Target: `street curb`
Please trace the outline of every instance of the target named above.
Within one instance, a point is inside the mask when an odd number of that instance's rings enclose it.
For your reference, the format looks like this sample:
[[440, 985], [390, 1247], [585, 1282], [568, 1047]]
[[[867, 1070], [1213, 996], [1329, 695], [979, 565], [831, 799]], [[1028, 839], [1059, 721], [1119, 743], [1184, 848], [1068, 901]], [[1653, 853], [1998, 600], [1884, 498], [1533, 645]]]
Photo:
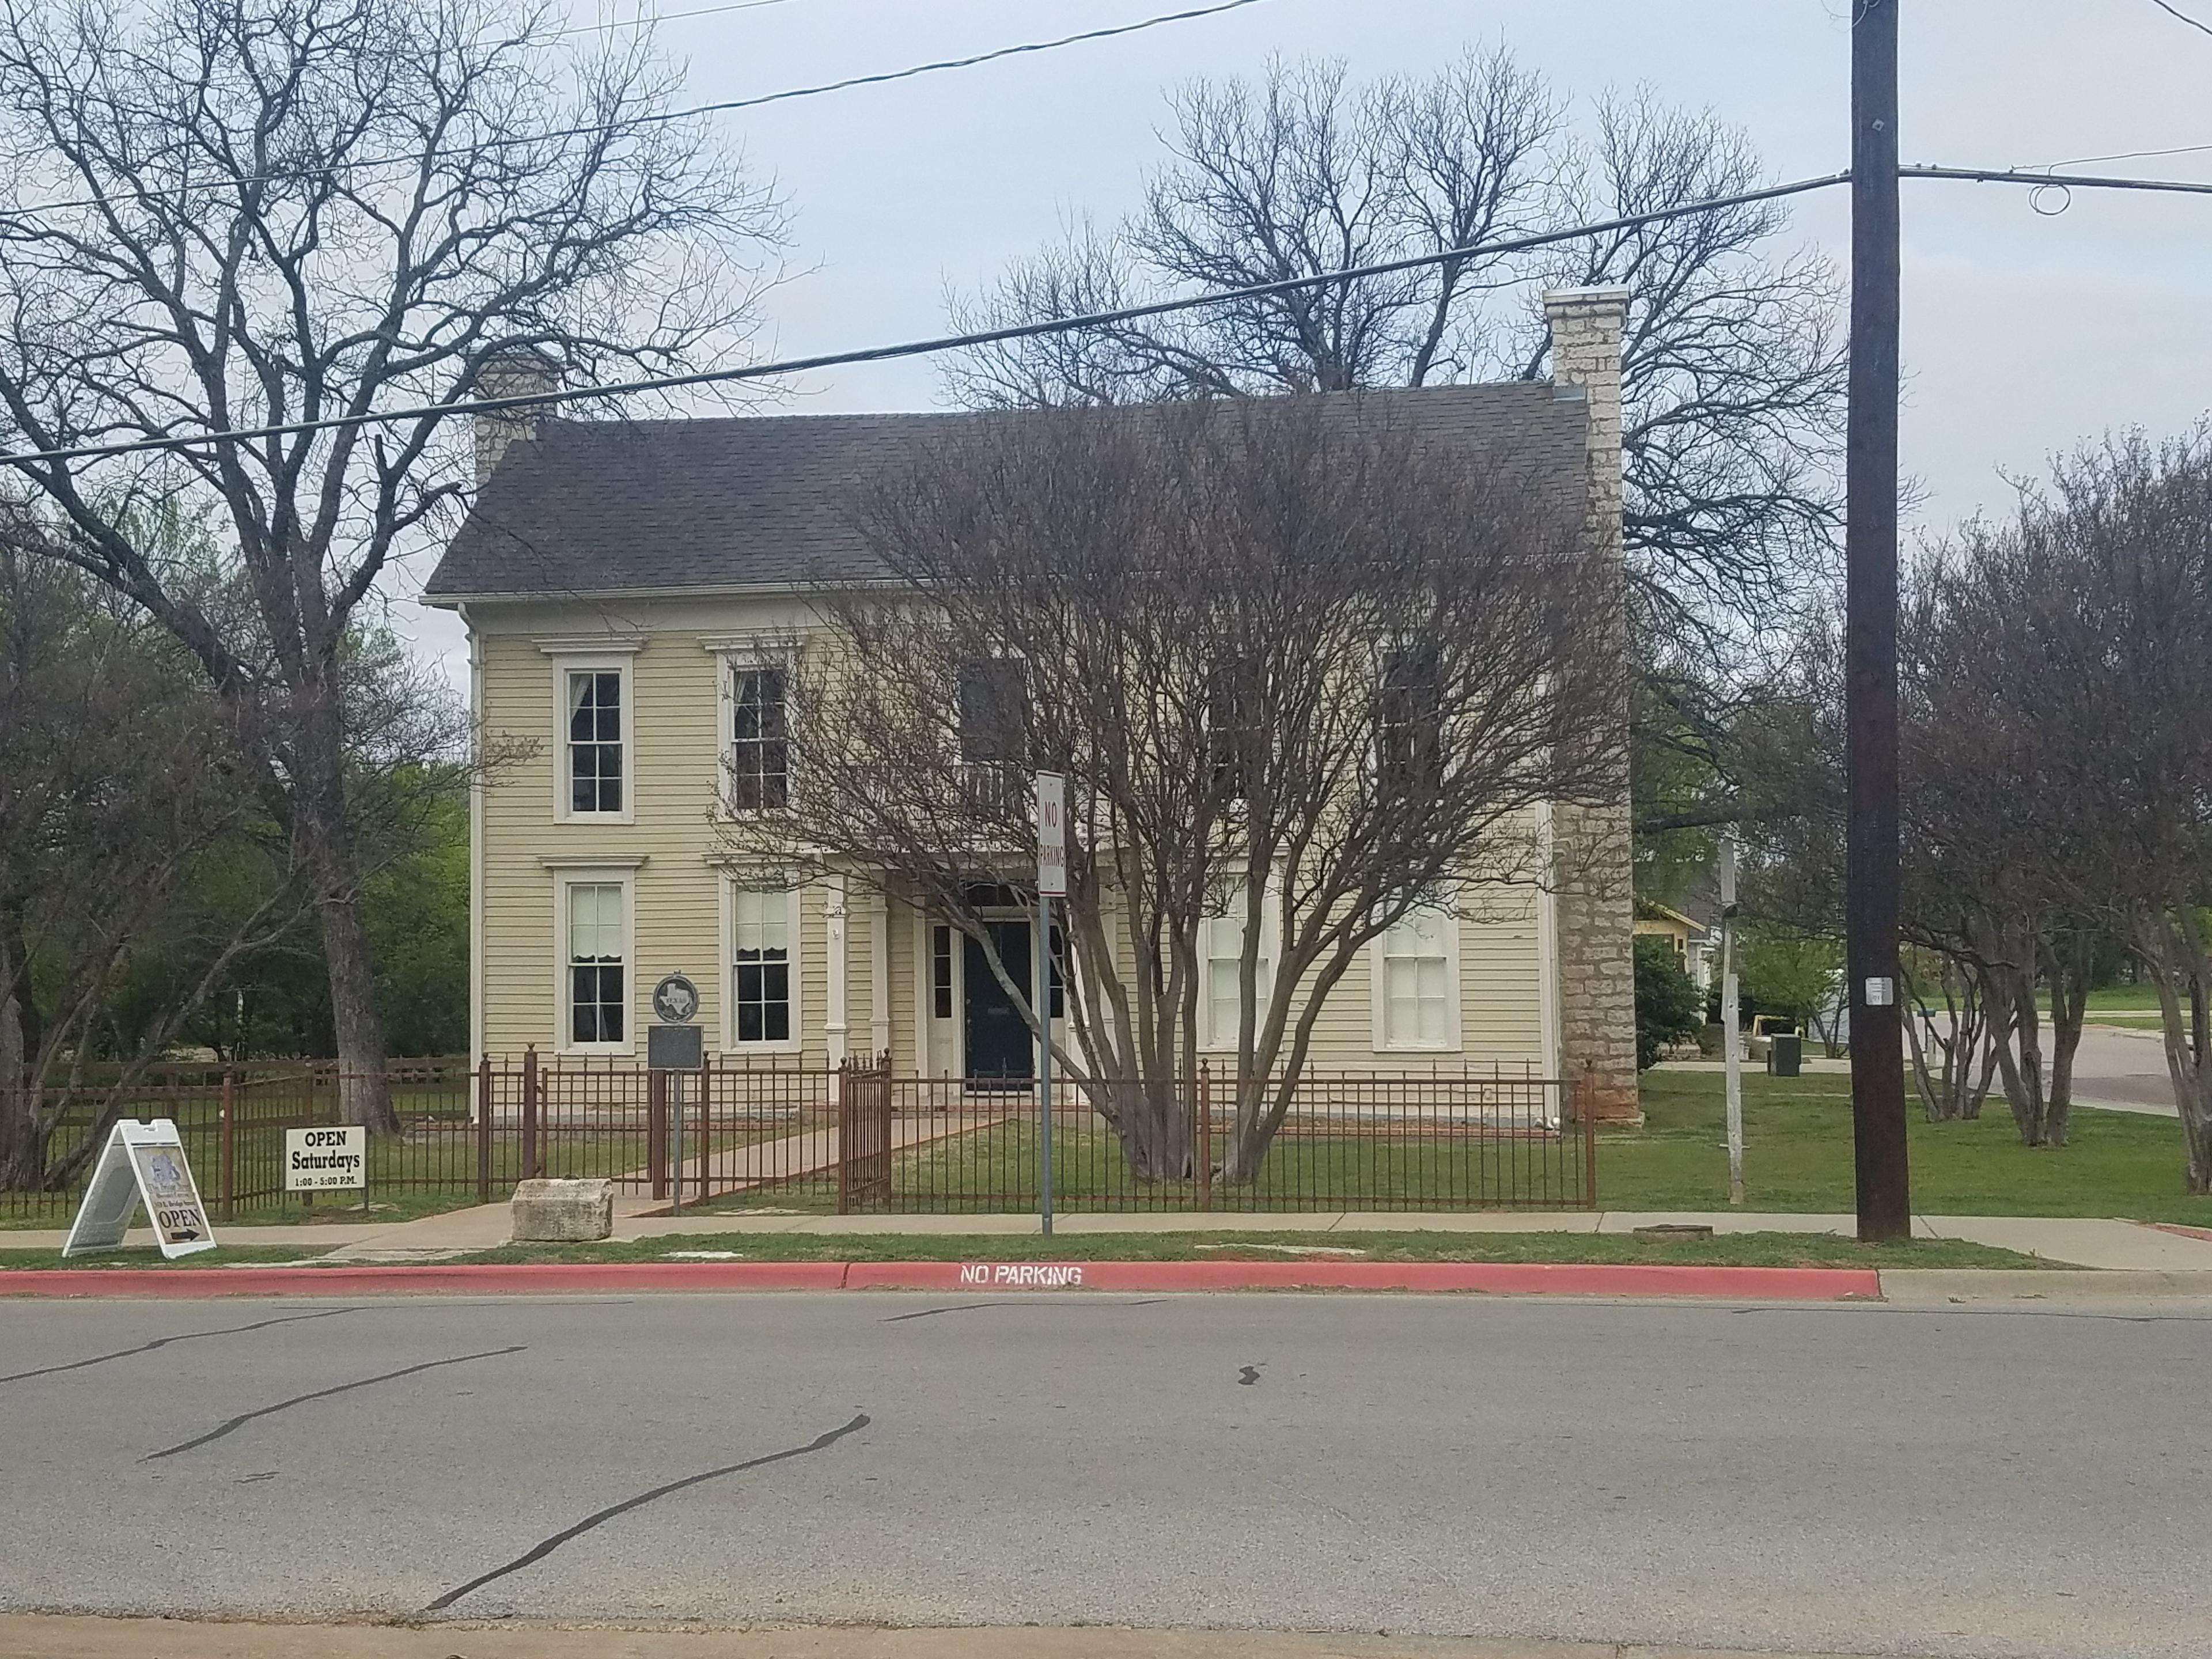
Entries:
[[0, 1272], [0, 1297], [206, 1298], [210, 1297], [393, 1294], [504, 1295], [552, 1292], [740, 1291], [856, 1290], [1074, 1290], [1193, 1291], [1316, 1290], [1771, 1300], [1878, 1299], [1881, 1276], [1875, 1269], [1712, 1267], [1626, 1264], [1171, 1261], [975, 1261], [843, 1262], [633, 1262], [150, 1269], [31, 1269]]

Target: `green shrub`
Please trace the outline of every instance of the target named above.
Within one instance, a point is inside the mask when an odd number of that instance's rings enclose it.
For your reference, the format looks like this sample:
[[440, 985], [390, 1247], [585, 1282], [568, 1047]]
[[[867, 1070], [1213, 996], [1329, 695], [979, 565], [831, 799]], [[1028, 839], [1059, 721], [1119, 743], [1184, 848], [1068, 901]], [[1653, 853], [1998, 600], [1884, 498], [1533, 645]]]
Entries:
[[1654, 1065], [1668, 1045], [1696, 1036], [1704, 1021], [1704, 1000], [1679, 960], [1669, 938], [1645, 934], [1634, 939], [1634, 957], [1638, 1064], [1640, 1070]]

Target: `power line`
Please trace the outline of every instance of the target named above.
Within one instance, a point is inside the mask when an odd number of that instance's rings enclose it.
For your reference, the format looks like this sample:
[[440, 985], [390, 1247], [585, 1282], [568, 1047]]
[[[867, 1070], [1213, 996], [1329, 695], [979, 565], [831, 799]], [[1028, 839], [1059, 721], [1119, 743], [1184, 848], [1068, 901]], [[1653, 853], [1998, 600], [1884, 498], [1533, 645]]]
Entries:
[[2166, 157], [2212, 152], [2212, 143], [2155, 149], [2148, 149], [2067, 159], [2045, 164], [2033, 164], [2022, 171], [2044, 170], [2127, 160]]
[[1846, 183], [1845, 172], [1497, 243], [1476, 244], [1388, 261], [1071, 317], [688, 374], [432, 404], [210, 433], [0, 454], [0, 465], [23, 466], [197, 447], [227, 441], [295, 435], [444, 416], [482, 414], [772, 378], [823, 368], [907, 358], [1052, 334], [1111, 326], [1213, 305], [1265, 297], [1334, 283], [1398, 273], [1471, 257], [1498, 257], [1735, 206], [1783, 198]]
[[[635, 115], [622, 121], [592, 124], [484, 141], [486, 148], [502, 148], [586, 137], [728, 112], [980, 65], [1012, 57], [1048, 52], [1221, 14], [1259, 3], [1263, 0], [1221, 0], [1216, 3], [1048, 40], [999, 48], [963, 58], [938, 60], [901, 69], [740, 99]], [[210, 180], [203, 184], [182, 182], [168, 190], [136, 189], [114, 192], [112, 196], [43, 202], [13, 209], [0, 207], [0, 221], [71, 210], [101, 207], [114, 200], [155, 200], [192, 190], [229, 189], [326, 176], [380, 167], [420, 164], [418, 155], [392, 155]], [[754, 6], [776, 0], [750, 0]], [[743, 9], [744, 6], [711, 9]]]
[[550, 32], [549, 38], [561, 38], [578, 34], [605, 32], [620, 28], [647, 27], [667, 21], [688, 20], [787, 3], [790, 0], [732, 0], [732, 3], [717, 5], [684, 12], [646, 14], [629, 19], [620, 19], [586, 25], [579, 25]]
[[[1466, 245], [1406, 258], [1070, 317], [691, 374], [406, 407], [402, 409], [106, 445], [76, 446], [0, 455], [0, 465], [27, 466], [199, 447], [217, 443], [289, 436], [432, 418], [488, 414], [781, 377], [826, 368], [903, 359], [1083, 330], [1103, 328], [1215, 305], [1270, 297], [1304, 289], [1395, 274], [1474, 257], [1496, 258], [1735, 207], [1790, 198], [1846, 185], [1853, 175], [1843, 172], [1494, 243]], [[2155, 190], [2212, 194], [2212, 184], [1915, 166], [1899, 168], [1900, 178], [2008, 183], [2039, 187]]]
[[2212, 183], [2164, 179], [2118, 179], [2100, 175], [2078, 175], [2033, 171], [1959, 168], [1927, 166], [1905, 166], [1899, 168], [1900, 177], [1963, 181], [2024, 184], [2034, 188], [2092, 188], [2181, 193], [2212, 194]]
[[2212, 37], [2212, 26], [2184, 12], [2166, 0], [2152, 0], [2152, 3], [2182, 22]]

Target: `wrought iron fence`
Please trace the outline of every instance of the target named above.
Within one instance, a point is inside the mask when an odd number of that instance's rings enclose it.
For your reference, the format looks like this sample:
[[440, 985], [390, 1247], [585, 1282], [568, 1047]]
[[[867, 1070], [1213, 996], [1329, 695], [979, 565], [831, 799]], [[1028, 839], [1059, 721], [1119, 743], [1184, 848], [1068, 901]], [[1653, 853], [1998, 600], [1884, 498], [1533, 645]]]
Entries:
[[[175, 1120], [210, 1207], [217, 1219], [352, 1205], [386, 1214], [505, 1200], [519, 1180], [542, 1176], [609, 1178], [636, 1206], [892, 1213], [991, 1213], [1036, 1209], [1040, 1185], [1040, 1113], [1034, 1085], [1017, 1080], [897, 1077], [880, 1058], [830, 1069], [746, 1065], [723, 1057], [699, 1073], [670, 1073], [610, 1061], [542, 1060], [532, 1052], [515, 1064], [396, 1069], [386, 1074], [401, 1132], [370, 1139], [366, 1193], [305, 1195], [284, 1191], [285, 1132], [339, 1121], [349, 1079], [329, 1067], [302, 1067], [289, 1074], [211, 1073], [152, 1079], [129, 1093], [124, 1115]], [[1446, 1073], [1303, 1075], [1278, 1123], [1262, 1127], [1231, 1079], [1201, 1070], [1195, 1080], [1064, 1083], [1053, 1101], [1055, 1206], [1063, 1212], [1381, 1210], [1595, 1208], [1597, 1200], [1596, 1126], [1558, 1080]], [[0, 1191], [0, 1216], [66, 1218], [83, 1188], [80, 1176], [54, 1191]], [[64, 1121], [48, 1155], [57, 1160], [94, 1127], [87, 1116]]]

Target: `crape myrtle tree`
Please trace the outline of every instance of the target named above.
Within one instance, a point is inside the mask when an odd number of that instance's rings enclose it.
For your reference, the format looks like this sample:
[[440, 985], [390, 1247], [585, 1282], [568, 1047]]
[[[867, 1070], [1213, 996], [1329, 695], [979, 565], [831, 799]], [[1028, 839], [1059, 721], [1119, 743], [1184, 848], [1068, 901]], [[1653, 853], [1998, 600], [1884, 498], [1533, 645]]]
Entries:
[[2158, 995], [2165, 1054], [2178, 1108], [2190, 1192], [2212, 1192], [2212, 727], [2203, 713], [2212, 702], [2212, 424], [2157, 445], [2136, 433], [2085, 447], [2057, 465], [2050, 486], [2027, 495], [2015, 532], [2033, 608], [2025, 623], [2051, 643], [2014, 674], [2013, 693], [2052, 733], [2051, 753], [2022, 803], [2052, 845], [2065, 851], [2069, 907], [2096, 917], [2133, 952]]
[[[2013, 532], [1971, 524], [1950, 544], [1929, 550], [1905, 580], [1900, 600], [1900, 912], [1909, 1056], [1924, 1112], [1933, 1121], [1975, 1117], [1993, 1075], [2001, 1079], [2023, 1145], [2063, 1146], [2095, 916], [2076, 891], [2081, 823], [2058, 823], [2045, 806], [2045, 777], [2063, 776], [2072, 718], [2050, 706], [2066, 695], [2044, 603], [2033, 594], [2041, 579], [2025, 575]], [[1790, 718], [1768, 711], [1769, 737], [1749, 748], [1765, 797], [1790, 809], [1747, 829], [1758, 852], [1747, 888], [1755, 911], [1797, 933], [1841, 936], [1844, 888], [1844, 662], [1837, 617], [1813, 617], [1796, 635]], [[2040, 997], [2053, 991], [2048, 1031]], [[1794, 726], [1796, 742], [1773, 740]]]
[[[577, 382], [712, 365], [745, 337], [777, 215], [696, 124], [667, 119], [680, 72], [656, 57], [647, 30], [574, 33], [558, 9], [482, 0], [0, 0], [0, 439], [15, 453], [161, 442], [247, 428], [420, 408], [428, 411], [385, 425], [297, 432], [112, 455], [17, 461], [7, 477], [63, 527], [55, 555], [113, 588], [179, 642], [222, 701], [251, 769], [240, 781], [285, 834], [317, 907], [348, 1120], [397, 1127], [380, 1071], [386, 1043], [361, 896], [362, 835], [349, 769], [348, 651], [392, 560], [432, 535], [471, 483], [465, 424], [441, 414], [453, 403], [503, 389], [500, 367], [521, 355]], [[133, 528], [176, 504], [210, 514], [227, 569], [212, 583]]]
[[1188, 402], [1144, 410], [1066, 410], [975, 418], [866, 495], [857, 520], [884, 572], [880, 584], [823, 587], [789, 696], [787, 811], [736, 811], [721, 830], [731, 854], [804, 878], [837, 872], [947, 921], [975, 941], [1035, 1031], [1030, 988], [1006, 975], [986, 913], [1009, 902], [1032, 905], [1030, 769], [1065, 773], [1072, 832], [1064, 932], [1066, 1034], [1056, 1057], [1115, 1132], [1139, 1178], [1178, 1179], [1191, 1172], [1190, 1103], [1201, 1046], [1224, 1047], [1236, 1128], [1221, 1161], [1227, 1179], [1251, 1178], [1297, 1093], [1325, 1001], [1370, 943], [1419, 908], [1474, 912], [1541, 871], [1541, 805], [1605, 800], [1617, 775], [1624, 675], [1618, 572], [1595, 568], [1580, 535], [1580, 494], [1515, 457], [1423, 441], [1383, 400], [1337, 397]]
[[[1953, 544], [1935, 551], [1908, 587], [1900, 618], [1901, 761], [1909, 939], [1942, 963], [1936, 975], [1954, 1020], [1948, 1043], [1961, 1050], [1974, 1025], [1980, 1024], [2024, 1146], [2067, 1144], [2072, 1072], [2104, 903], [2089, 892], [2112, 855], [2116, 802], [2094, 806], [2078, 797], [2073, 745], [2084, 738], [2081, 676], [2106, 672], [2094, 660], [2082, 661], [2075, 562], [2032, 501], [2015, 520], [1968, 525]], [[1973, 1057], [1946, 1052], [1950, 1088], [1926, 1093], [1946, 1114], [1978, 1099], [1966, 1083]], [[1955, 982], [1971, 975], [1972, 994], [1954, 994]]]

